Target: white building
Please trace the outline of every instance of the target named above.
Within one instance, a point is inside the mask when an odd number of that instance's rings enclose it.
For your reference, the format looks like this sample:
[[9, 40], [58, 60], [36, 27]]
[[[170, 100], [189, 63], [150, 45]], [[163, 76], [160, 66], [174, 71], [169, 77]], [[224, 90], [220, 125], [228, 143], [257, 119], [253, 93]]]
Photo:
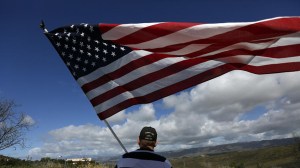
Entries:
[[92, 161], [92, 158], [72, 158], [70, 159], [66, 159], [66, 161], [79, 162], [88, 162]]

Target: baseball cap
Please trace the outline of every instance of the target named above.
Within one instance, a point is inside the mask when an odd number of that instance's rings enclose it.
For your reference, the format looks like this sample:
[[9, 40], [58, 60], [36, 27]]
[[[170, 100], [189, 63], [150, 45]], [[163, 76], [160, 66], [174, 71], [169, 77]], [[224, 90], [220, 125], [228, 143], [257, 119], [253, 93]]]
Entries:
[[157, 134], [156, 130], [152, 127], [149, 127], [147, 126], [143, 128], [140, 133], [139, 138], [141, 140], [156, 141], [157, 139]]

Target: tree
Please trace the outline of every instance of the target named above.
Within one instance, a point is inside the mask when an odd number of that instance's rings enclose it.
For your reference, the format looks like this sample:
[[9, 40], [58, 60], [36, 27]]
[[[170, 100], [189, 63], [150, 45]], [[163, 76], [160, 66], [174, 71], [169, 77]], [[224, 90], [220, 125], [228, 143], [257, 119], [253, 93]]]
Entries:
[[14, 101], [6, 100], [0, 100], [0, 150], [2, 150], [16, 145], [20, 145], [21, 147], [25, 147], [25, 132], [29, 130], [29, 129], [34, 123], [32, 119], [28, 116], [22, 113], [19, 113], [15, 112], [15, 109], [16, 105]]

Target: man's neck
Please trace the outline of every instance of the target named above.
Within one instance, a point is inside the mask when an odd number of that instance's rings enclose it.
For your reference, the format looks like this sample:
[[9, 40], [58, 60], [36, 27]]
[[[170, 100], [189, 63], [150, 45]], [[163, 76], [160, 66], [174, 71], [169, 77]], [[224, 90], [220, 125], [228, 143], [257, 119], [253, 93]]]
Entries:
[[140, 150], [145, 150], [154, 151], [154, 147], [150, 146], [146, 146], [148, 147], [140, 147]]

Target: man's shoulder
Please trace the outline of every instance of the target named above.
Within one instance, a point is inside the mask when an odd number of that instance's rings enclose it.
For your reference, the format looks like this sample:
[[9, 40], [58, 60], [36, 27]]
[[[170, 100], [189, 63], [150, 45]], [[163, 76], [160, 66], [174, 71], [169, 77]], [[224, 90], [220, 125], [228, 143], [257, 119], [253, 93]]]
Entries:
[[145, 150], [135, 150], [137, 151], [128, 152], [130, 153], [125, 153], [123, 156], [123, 158], [130, 158], [144, 160], [152, 160], [156, 161], [165, 162], [167, 159], [165, 157], [158, 154], [154, 152]]
[[171, 164], [165, 157], [158, 154], [152, 151], [144, 150], [138, 150], [124, 154], [117, 164], [117, 168], [122, 168], [126, 167], [135, 168], [145, 167], [154, 168], [152, 167], [159, 168], [170, 168], [172, 167]]

